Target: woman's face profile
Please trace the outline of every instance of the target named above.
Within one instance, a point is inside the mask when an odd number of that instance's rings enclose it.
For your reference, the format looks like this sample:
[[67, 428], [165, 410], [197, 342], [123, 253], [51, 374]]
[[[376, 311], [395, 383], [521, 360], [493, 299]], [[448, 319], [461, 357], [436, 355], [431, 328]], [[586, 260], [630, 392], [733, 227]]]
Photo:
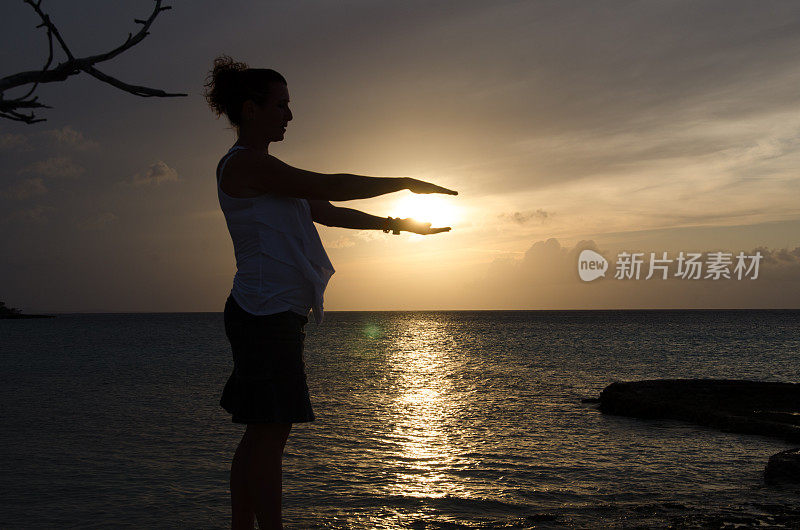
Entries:
[[288, 123], [293, 117], [289, 107], [289, 98], [288, 87], [281, 83], [270, 83], [268, 90], [268, 94], [263, 104], [259, 105], [251, 102], [252, 108], [252, 125], [264, 134], [271, 141], [278, 141], [283, 140], [285, 131]]

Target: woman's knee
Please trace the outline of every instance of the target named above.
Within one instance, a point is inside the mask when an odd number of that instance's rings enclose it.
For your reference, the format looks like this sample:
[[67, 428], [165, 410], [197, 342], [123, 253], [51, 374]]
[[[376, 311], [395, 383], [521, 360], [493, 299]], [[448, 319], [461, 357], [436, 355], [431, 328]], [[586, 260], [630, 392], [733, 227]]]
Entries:
[[289, 435], [292, 425], [291, 423], [265, 423], [263, 424], [248, 424], [244, 436], [247, 439], [255, 445], [266, 450], [277, 450], [282, 452]]
[[293, 423], [248, 423], [246, 429], [245, 434], [248, 434], [252, 436], [274, 438], [279, 438], [287, 435], [291, 429]]

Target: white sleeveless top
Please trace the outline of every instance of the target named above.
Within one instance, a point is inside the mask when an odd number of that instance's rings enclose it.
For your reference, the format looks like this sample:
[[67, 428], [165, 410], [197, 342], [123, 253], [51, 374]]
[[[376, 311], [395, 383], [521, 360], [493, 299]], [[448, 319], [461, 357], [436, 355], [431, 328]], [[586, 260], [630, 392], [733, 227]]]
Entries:
[[236, 259], [237, 271], [234, 277], [231, 295], [244, 310], [255, 315], [265, 315], [291, 310], [306, 317], [313, 308], [315, 323], [320, 324], [323, 320], [323, 294], [329, 280], [335, 271], [325, 251], [311, 216], [310, 206], [306, 199], [265, 194], [250, 198], [238, 198], [227, 195], [220, 187], [220, 176], [229, 157], [238, 149], [247, 149], [242, 146], [233, 146], [221, 160], [217, 170], [217, 187], [219, 200], [232, 240]]

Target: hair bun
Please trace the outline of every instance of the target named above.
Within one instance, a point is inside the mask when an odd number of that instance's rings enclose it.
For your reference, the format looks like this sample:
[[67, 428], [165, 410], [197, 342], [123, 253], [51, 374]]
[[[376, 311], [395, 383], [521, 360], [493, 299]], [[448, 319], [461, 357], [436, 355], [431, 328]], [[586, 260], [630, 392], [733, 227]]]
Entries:
[[245, 62], [238, 62], [229, 56], [223, 55], [216, 58], [213, 63], [213, 67], [206, 79], [204, 95], [209, 105], [218, 116], [222, 114], [229, 115], [231, 99], [231, 94], [236, 91], [239, 84], [239, 73], [247, 70], [248, 66]]

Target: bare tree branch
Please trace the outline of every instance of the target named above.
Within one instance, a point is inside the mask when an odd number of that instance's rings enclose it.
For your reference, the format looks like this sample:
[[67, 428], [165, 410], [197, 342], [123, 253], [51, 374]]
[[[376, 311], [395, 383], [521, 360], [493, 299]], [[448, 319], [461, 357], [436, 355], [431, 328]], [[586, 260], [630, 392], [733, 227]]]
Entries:
[[[49, 68], [53, 58], [53, 45], [52, 32], [48, 30], [47, 34], [48, 38], [48, 43], [49, 53], [48, 58], [42, 70], [45, 71]], [[38, 86], [39, 82], [36, 82], [28, 93], [21, 97], [16, 99], [24, 100], [32, 94]], [[35, 6], [37, 10], [42, 0]], [[36, 28], [46, 25], [44, 22]], [[2, 95], [2, 92], [0, 92], [0, 99]], [[50, 17], [47, 17], [48, 22]]]
[[[66, 42], [48, 15], [40, 9], [41, 1], [22, 0], [33, 8], [43, 22], [37, 26], [46, 28], [49, 45], [49, 55], [44, 67], [40, 70], [20, 72], [0, 79], [0, 117], [16, 121], [22, 121], [30, 124], [47, 120], [36, 119], [33, 113], [23, 114], [16, 109], [31, 108], [53, 108], [36, 101], [37, 97], [29, 98], [41, 83], [64, 81], [69, 77], [84, 72], [104, 82], [122, 90], [141, 97], [169, 97], [188, 96], [184, 93], [167, 93], [162, 90], [129, 84], [121, 81], [98, 70], [94, 65], [114, 58], [140, 42], [148, 35], [150, 26], [161, 11], [169, 10], [172, 6], [161, 6], [161, 0], [155, 0], [156, 4], [154, 10], [146, 20], [134, 19], [135, 23], [142, 24], [142, 28], [134, 36], [130, 33], [123, 44], [106, 53], [80, 58], [75, 58]], [[23, 96], [12, 99], [4, 99], [3, 94], [7, 90], [32, 83], [33, 87]], [[68, 59], [50, 69], [53, 58], [53, 37]]]
[[55, 25], [51, 23], [49, 16], [44, 13], [40, 8], [41, 0], [34, 4], [33, 0], [23, 0], [26, 4], [30, 4], [44, 22], [37, 27], [47, 26], [49, 38], [51, 34], [56, 36], [56, 38], [69, 59], [73, 61], [74, 57], [64, 41]]
[[126, 91], [141, 97], [159, 97], [180, 96], [184, 96], [187, 94], [169, 94], [161, 90], [127, 84], [99, 71], [93, 67], [90, 66], [83, 70], [100, 80]]

